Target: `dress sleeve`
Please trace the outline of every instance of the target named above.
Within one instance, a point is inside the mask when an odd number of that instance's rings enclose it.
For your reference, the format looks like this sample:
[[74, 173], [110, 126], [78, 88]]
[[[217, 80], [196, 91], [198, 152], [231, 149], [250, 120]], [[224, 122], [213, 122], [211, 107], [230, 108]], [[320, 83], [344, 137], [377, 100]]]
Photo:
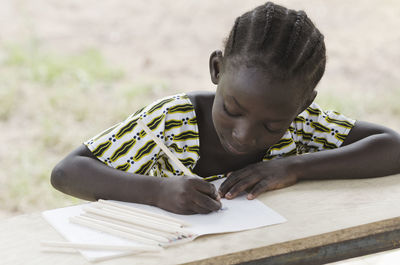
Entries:
[[171, 97], [157, 101], [129, 116], [126, 120], [115, 125], [85, 142], [84, 143], [94, 155], [101, 161], [107, 165], [120, 170], [138, 174], [148, 175], [151, 169], [155, 164], [161, 150], [156, 144], [145, 132], [137, 123], [137, 119], [142, 119], [153, 132], [161, 139], [165, 138], [157, 132], [164, 132], [166, 112], [166, 105], [176, 99]]
[[168, 97], [159, 100], [131, 115], [124, 121], [115, 125], [89, 140], [84, 143], [97, 158], [104, 163], [114, 168], [136, 174], [168, 177], [184, 174], [169, 159], [160, 148], [152, 139], [137, 123], [138, 119], [143, 120], [152, 131], [170, 150], [185, 166], [192, 171], [199, 157], [199, 136], [194, 108], [189, 99], [185, 94], [180, 94]]
[[305, 153], [321, 151], [340, 147], [355, 124], [355, 120], [349, 118], [335, 111], [323, 111], [316, 103], [312, 103], [306, 110], [298, 115], [292, 123], [286, 133], [278, 143], [270, 147], [265, 155], [264, 160], [270, 160], [276, 158]]
[[298, 146], [299, 151], [303, 151], [301, 149], [303, 146], [306, 152], [315, 151], [320, 151], [328, 149], [332, 149], [340, 147], [355, 124], [355, 120], [349, 118], [335, 111], [324, 111], [315, 103], [313, 103], [293, 121], [293, 125], [294, 129], [293, 134], [294, 139]]

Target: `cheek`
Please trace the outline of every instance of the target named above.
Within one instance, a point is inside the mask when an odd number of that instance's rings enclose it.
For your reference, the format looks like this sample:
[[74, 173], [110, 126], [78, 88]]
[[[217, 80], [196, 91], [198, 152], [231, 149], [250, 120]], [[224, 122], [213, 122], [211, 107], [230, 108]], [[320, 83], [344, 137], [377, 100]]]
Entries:
[[212, 118], [215, 129], [217, 132], [217, 134], [224, 133], [231, 131], [232, 125], [231, 119], [226, 115], [223, 109], [222, 105], [218, 104], [218, 102], [217, 102], [213, 104], [212, 114]]
[[275, 144], [279, 142], [279, 140], [283, 137], [284, 133], [282, 134], [276, 135], [272, 135], [268, 133], [266, 133], [263, 135], [264, 136], [259, 138], [261, 139], [260, 144], [261, 144], [265, 147], [263, 148], [268, 148]]

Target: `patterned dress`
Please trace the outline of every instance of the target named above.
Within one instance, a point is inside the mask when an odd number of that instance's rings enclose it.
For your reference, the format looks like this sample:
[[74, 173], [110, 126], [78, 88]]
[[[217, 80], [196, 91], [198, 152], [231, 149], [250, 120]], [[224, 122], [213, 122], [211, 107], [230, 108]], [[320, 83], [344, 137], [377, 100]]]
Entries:
[[[104, 163], [114, 168], [124, 171], [139, 174], [166, 177], [184, 174], [178, 168], [151, 139], [137, 123], [137, 119], [142, 119], [154, 133], [157, 137], [161, 139], [177, 158], [188, 168], [193, 171], [200, 156], [200, 150], [199, 131], [194, 107], [189, 98], [186, 94], [177, 94], [159, 100], [130, 115], [126, 120], [113, 126], [84, 143], [97, 158]], [[280, 141], [266, 150], [263, 160], [266, 161], [279, 158], [311, 152], [321, 151], [340, 147], [351, 129], [354, 125], [355, 121], [333, 111], [323, 111], [316, 103], [312, 103], [310, 107], [296, 117]], [[224, 174], [204, 177], [205, 180], [212, 180], [225, 176]]]

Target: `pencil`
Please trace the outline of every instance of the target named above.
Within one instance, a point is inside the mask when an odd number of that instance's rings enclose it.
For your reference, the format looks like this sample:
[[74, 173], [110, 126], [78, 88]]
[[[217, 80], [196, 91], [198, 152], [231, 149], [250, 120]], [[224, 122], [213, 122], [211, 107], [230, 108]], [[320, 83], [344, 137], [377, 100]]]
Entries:
[[63, 251], [62, 248], [66, 248], [79, 249], [101, 250], [105, 250], [128, 251], [136, 251], [140, 252], [145, 251], [161, 251], [162, 247], [157, 246], [143, 245], [138, 246], [130, 245], [110, 245], [104, 244], [82, 243], [64, 242], [52, 241], [41, 241], [41, 246], [44, 247], [50, 247], [48, 248], [42, 249], [46, 251], [51, 249], [49, 248], [54, 248], [55, 251], [57, 247], [61, 249], [57, 251]]
[[136, 235], [142, 237], [149, 239], [154, 240], [161, 243], [165, 243], [169, 242], [169, 239], [160, 234], [155, 231], [152, 233], [147, 232], [137, 228], [132, 228], [106, 221], [97, 219], [95, 215], [93, 217], [81, 215], [82, 216], [78, 216], [84, 220], [97, 224], [103, 225], [113, 229], [118, 230]]
[[200, 178], [192, 173], [189, 169], [185, 167], [179, 159], [175, 156], [173, 154], [163, 142], [157, 137], [154, 134], [148, 127], [140, 118], [137, 122], [152, 139], [164, 152], [186, 176], [190, 176], [198, 178]]
[[137, 213], [145, 215], [175, 223], [176, 223], [182, 226], [190, 226], [190, 224], [182, 220], [168, 216], [160, 214], [155, 213], [141, 209], [130, 206], [123, 204], [110, 201], [101, 199], [100, 198], [97, 202], [103, 205], [107, 205], [119, 208], [133, 213]]
[[127, 211], [120, 210], [119, 208], [106, 206], [107, 207], [98, 207], [97, 208], [95, 204], [93, 208], [96, 209], [101, 210], [105, 212], [112, 213], [123, 216], [132, 218], [139, 221], [153, 223], [151, 224], [163, 225], [166, 227], [176, 228], [180, 228], [183, 226], [182, 225], [175, 223], [166, 221], [162, 219], [158, 219], [149, 217], [144, 215], [138, 215], [138, 214]]
[[96, 208], [90, 207], [84, 207], [84, 211], [98, 215], [107, 217], [134, 224], [153, 229], [171, 233], [186, 234], [187, 234], [186, 230], [182, 228], [179, 227], [175, 227], [158, 223], [154, 222], [146, 221], [145, 219], [141, 218], [132, 218], [132, 216], [121, 214], [114, 211], [105, 210], [101, 210]]
[[154, 240], [135, 235], [130, 233], [118, 230], [105, 225], [101, 225], [87, 220], [79, 216], [75, 216], [77, 217], [71, 217], [69, 218], [70, 222], [76, 224], [100, 231], [116, 236], [117, 236], [128, 239], [145, 244], [150, 245], [159, 245], [159, 242], [158, 242]]
[[144, 227], [128, 223], [114, 219], [89, 213], [85, 213], [80, 215], [80, 216], [85, 217], [87, 217], [114, 224], [130, 228], [139, 229], [144, 232], [153, 233], [156, 231], [159, 235], [164, 237], [171, 241], [176, 239], [177, 235], [176, 233], [169, 233]]

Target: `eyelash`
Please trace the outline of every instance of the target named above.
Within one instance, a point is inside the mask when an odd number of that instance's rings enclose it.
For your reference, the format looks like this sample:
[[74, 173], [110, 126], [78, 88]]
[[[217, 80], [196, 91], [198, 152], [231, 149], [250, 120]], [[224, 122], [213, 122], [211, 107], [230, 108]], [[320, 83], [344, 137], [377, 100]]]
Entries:
[[274, 134], [278, 134], [282, 133], [282, 130], [272, 130], [268, 128], [268, 127], [264, 125], [264, 128], [270, 133]]
[[223, 108], [225, 112], [228, 116], [234, 117], [238, 117], [242, 115], [238, 114], [233, 114], [228, 111], [225, 104], [223, 104]]
[[[228, 116], [234, 117], [238, 117], [242, 115], [240, 114], [233, 114], [228, 111], [225, 104], [223, 104], [223, 108], [225, 112]], [[270, 133], [275, 134], [279, 134], [283, 131], [281, 130], [272, 130], [268, 128], [268, 127], [264, 125], [265, 130], [269, 132]]]

